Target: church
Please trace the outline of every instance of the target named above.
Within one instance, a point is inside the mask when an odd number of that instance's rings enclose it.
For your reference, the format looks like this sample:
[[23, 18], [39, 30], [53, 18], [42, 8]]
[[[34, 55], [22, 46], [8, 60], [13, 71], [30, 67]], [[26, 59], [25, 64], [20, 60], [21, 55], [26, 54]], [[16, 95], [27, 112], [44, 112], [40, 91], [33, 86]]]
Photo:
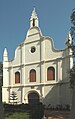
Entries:
[[[51, 37], [45, 36], [42, 33], [39, 26], [39, 22], [38, 17], [34, 8], [31, 15], [30, 20], [30, 28], [29, 28], [25, 39], [23, 43], [22, 43], [17, 47], [15, 51], [15, 55], [13, 60], [9, 61], [7, 48], [4, 49], [3, 58], [3, 77], [2, 96], [2, 101], [5, 103], [11, 103], [10, 97], [12, 93], [16, 94], [17, 98], [16, 103], [19, 104], [24, 103], [24, 104], [28, 103], [41, 102], [46, 105], [48, 106], [50, 104], [54, 106], [57, 105], [61, 104], [62, 105], [70, 104], [71, 102], [71, 96], [72, 98], [70, 86], [69, 72], [73, 65], [72, 49], [66, 45], [65, 44], [65, 48], [62, 50], [55, 49], [54, 45], [53, 40]], [[70, 32], [69, 32], [65, 41], [67, 45], [67, 43], [71, 44], [72, 42], [72, 40]]]

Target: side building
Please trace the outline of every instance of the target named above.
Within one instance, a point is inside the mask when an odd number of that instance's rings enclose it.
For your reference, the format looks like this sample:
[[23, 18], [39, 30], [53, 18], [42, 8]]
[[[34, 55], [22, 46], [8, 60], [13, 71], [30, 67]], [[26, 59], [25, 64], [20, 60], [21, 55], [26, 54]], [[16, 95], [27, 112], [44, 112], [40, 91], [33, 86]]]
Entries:
[[[6, 48], [5, 48], [3, 56], [3, 83], [2, 92], [3, 96], [2, 97], [2, 101], [7, 103], [11, 103], [10, 100], [10, 96], [14, 91], [17, 95], [17, 103], [32, 103], [37, 101], [41, 101], [42, 102], [46, 105], [50, 105], [48, 104], [54, 105], [63, 104], [61, 105], [70, 104], [71, 102], [71, 92], [69, 82], [69, 71], [72, 67], [73, 65], [72, 50], [66, 46], [65, 49], [61, 50], [58, 50], [54, 48], [54, 46], [53, 39], [49, 37], [43, 36], [41, 31], [39, 27], [39, 22], [35, 9], [32, 12], [32, 14], [30, 20], [30, 27], [28, 31], [25, 39], [23, 43], [18, 46], [15, 51], [15, 55], [13, 60], [11, 61], [8, 60], [8, 52]], [[68, 33], [67, 39], [66, 41], [71, 44], [72, 43], [72, 39], [70, 33]]]

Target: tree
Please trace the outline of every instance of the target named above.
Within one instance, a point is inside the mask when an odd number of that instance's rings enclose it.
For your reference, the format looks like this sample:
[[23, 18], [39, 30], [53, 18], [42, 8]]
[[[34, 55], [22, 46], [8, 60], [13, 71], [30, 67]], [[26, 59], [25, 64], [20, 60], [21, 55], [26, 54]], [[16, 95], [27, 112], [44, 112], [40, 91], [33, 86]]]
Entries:
[[9, 99], [11, 101], [9, 102], [13, 104], [17, 103], [17, 99], [18, 100], [16, 92], [12, 91], [12, 92]]
[[73, 9], [70, 19], [71, 17], [71, 22], [72, 24], [71, 29], [72, 43], [73, 57], [74, 61], [73, 59], [74, 63], [73, 61], [73, 66], [71, 70], [70, 71], [70, 82], [71, 88], [73, 88], [72, 102], [71, 111], [71, 119], [75, 119], [75, 8]]
[[75, 76], [75, 63], [70, 71], [70, 87], [73, 88], [74, 88]]
[[71, 70], [70, 71], [70, 84], [71, 88], [74, 88], [74, 80], [75, 72], [74, 74], [75, 70], [75, 8], [74, 8], [70, 17], [72, 25], [70, 31], [72, 39], [72, 43], [71, 46], [72, 50], [73, 62], [73, 66]]
[[70, 31], [71, 31], [72, 41], [72, 45], [73, 57], [74, 60], [73, 60], [75, 64], [75, 8], [74, 8], [70, 17], [72, 25]]
[[71, 28], [71, 35], [73, 40], [75, 40], [75, 8], [74, 8], [70, 17], [72, 25]]

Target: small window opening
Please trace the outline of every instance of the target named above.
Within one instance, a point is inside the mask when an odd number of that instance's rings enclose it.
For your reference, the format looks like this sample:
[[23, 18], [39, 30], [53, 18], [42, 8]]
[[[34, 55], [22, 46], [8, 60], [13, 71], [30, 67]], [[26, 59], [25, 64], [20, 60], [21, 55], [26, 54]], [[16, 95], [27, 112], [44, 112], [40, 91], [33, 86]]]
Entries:
[[35, 25], [35, 19], [33, 17], [33, 28]]

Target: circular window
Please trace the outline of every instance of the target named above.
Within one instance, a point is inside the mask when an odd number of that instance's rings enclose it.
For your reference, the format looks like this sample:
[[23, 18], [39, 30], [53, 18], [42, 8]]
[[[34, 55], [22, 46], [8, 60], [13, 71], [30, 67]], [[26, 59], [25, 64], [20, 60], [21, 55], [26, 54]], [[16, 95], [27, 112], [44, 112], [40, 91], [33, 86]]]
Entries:
[[36, 49], [37, 48], [33, 47], [31, 49], [31, 53], [34, 53]]

